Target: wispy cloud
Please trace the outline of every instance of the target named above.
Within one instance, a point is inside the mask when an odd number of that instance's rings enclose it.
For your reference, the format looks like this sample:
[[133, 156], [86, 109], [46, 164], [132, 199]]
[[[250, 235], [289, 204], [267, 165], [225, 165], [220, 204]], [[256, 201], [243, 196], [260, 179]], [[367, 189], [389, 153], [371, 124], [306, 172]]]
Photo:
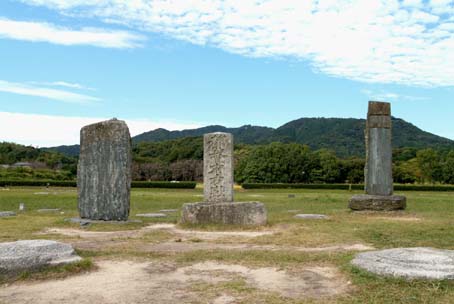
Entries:
[[97, 28], [84, 28], [76, 30], [41, 22], [17, 21], [8, 19], [0, 18], [0, 38], [20, 40], [36, 42], [45, 42], [62, 45], [88, 45], [106, 48], [132, 48], [139, 47], [144, 40], [144, 36], [126, 31], [119, 31]]
[[426, 97], [408, 95], [395, 93], [393, 92], [388, 92], [380, 91], [378, 92], [370, 90], [364, 89], [360, 91], [370, 99], [368, 100], [381, 101], [419, 101], [428, 100], [428, 98]]
[[194, 0], [190, 1], [168, 0], [137, 0], [133, 1], [105, 0], [21, 0], [32, 5], [42, 5], [68, 15], [98, 18], [108, 23], [116, 23], [147, 31], [160, 33], [196, 44], [214, 46], [230, 52], [253, 57], [287, 57], [308, 61], [316, 71], [330, 75], [364, 82], [383, 83], [395, 83], [416, 86], [454, 86], [454, 4], [452, 0], [326, 0], [322, 1], [266, 0], [251, 1], [235, 0]]
[[[0, 141], [7, 141], [30, 145], [45, 147], [78, 144], [80, 131], [83, 126], [108, 119], [109, 118], [77, 117], [61, 116], [4, 112], [0, 112], [0, 129], [8, 129], [8, 132], [0, 132]], [[167, 120], [130, 119], [125, 119], [132, 136], [158, 128], [165, 128], [171, 130], [177, 130], [200, 127], [200, 124], [187, 122], [182, 122]]]
[[89, 87], [85, 86], [81, 84], [77, 83], [68, 82], [64, 81], [44, 82], [37, 82], [33, 81], [28, 83], [31, 84], [37, 85], [52, 86], [63, 87], [68, 88], [82, 90], [89, 90], [93, 91], [96, 89]]
[[65, 90], [55, 89], [34, 85], [23, 83], [19, 83], [0, 80], [0, 92], [4, 92], [9, 93], [22, 95], [38, 97], [50, 99], [68, 103], [90, 103], [102, 100], [99, 98], [83, 94], [76, 93]]

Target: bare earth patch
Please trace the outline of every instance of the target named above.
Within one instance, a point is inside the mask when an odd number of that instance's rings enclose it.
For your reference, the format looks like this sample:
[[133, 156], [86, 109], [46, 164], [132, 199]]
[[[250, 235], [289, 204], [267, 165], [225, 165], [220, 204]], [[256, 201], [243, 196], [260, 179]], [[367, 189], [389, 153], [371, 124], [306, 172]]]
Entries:
[[255, 231], [206, 231], [186, 230], [177, 228], [175, 224], [154, 224], [138, 230], [112, 231], [90, 231], [78, 229], [64, 228], [52, 228], [44, 230], [41, 234], [59, 234], [72, 237], [89, 238], [103, 239], [106, 238], [110, 239], [115, 238], [129, 238], [140, 237], [150, 231], [157, 230], [162, 230], [167, 231], [177, 236], [182, 237], [197, 238], [205, 240], [210, 240], [228, 237], [240, 237], [253, 238], [261, 236], [270, 235], [274, 234], [276, 232], [271, 230]]
[[[27, 303], [42, 304], [70, 303], [87, 304], [97, 303], [101, 304], [132, 303], [200, 303], [201, 296], [194, 292], [190, 291], [191, 284], [201, 282], [211, 284], [216, 284], [241, 279], [250, 287], [260, 290], [262, 295], [271, 292], [287, 298], [318, 298], [336, 296], [348, 291], [350, 284], [334, 267], [306, 267], [290, 272], [272, 267], [252, 268], [240, 265], [223, 264], [215, 262], [204, 262], [178, 268], [175, 264], [157, 262], [149, 263], [126, 261], [99, 261], [99, 271], [60, 280], [29, 283], [17, 283], [0, 289], [0, 302], [23, 304]], [[213, 299], [209, 303], [235, 303], [234, 297], [224, 294]], [[205, 304], [208, 299], [202, 297]]]
[[[53, 228], [45, 230], [43, 234], [59, 234], [72, 237], [77, 237], [77, 240], [70, 241], [77, 249], [90, 250], [103, 250], [119, 248], [127, 248], [133, 251], [144, 252], [174, 253], [187, 252], [201, 250], [232, 250], [249, 251], [253, 250], [276, 251], [313, 252], [364, 251], [376, 249], [374, 247], [363, 244], [337, 244], [319, 247], [305, 247], [274, 245], [260, 245], [244, 243], [217, 243], [211, 241], [223, 238], [238, 237], [252, 238], [261, 236], [274, 234], [277, 231], [203, 231], [185, 230], [177, 228], [172, 224], [157, 224], [145, 227], [139, 230], [119, 231], [108, 231], [104, 232], [96, 231], [88, 231], [79, 229]], [[136, 240], [150, 231], [156, 231], [163, 230], [172, 233], [177, 241], [169, 241], [157, 243], [152, 243]]]
[[265, 245], [243, 244], [222, 244], [198, 242], [195, 243], [191, 242], [164, 242], [166, 243], [150, 244], [146, 244], [138, 248], [139, 251], [150, 252], [172, 253], [187, 252], [201, 250], [230, 250], [251, 251], [255, 250], [272, 251], [305, 252], [309, 253], [326, 252], [353, 251], [365, 251], [372, 250], [375, 248], [370, 246], [361, 244], [348, 244], [319, 247], [303, 247], [287, 246]]

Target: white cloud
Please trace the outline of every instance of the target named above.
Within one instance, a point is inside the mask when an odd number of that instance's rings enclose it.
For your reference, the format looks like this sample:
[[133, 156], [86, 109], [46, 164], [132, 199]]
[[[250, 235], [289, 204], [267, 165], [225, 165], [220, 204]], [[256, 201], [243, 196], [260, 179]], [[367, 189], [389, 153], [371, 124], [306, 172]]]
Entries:
[[378, 92], [370, 90], [365, 89], [360, 91], [370, 99], [368, 100], [379, 101], [386, 101], [388, 102], [393, 101], [391, 102], [400, 101], [421, 101], [429, 99], [426, 97], [400, 94], [392, 92], [386, 92], [382, 91]]
[[213, 46], [230, 52], [247, 56], [293, 58], [309, 62], [315, 70], [330, 75], [365, 82], [394, 83], [418, 86], [454, 86], [454, 28], [443, 24], [454, 20], [453, 1], [443, 0], [422, 1], [418, 0], [322, 0], [303, 1], [285, 0], [193, 0], [189, 1], [167, 0], [21, 0], [28, 4], [45, 6], [67, 15], [97, 18], [107, 23], [115, 23], [146, 31], [160, 33], [195, 44]]
[[[37, 146], [44, 147], [78, 144], [79, 140], [80, 129], [86, 125], [105, 120], [110, 118], [98, 118], [78, 117], [58, 116], [35, 114], [0, 112], [0, 129], [9, 131], [0, 133], [0, 142], [5, 141]], [[158, 128], [164, 128], [170, 130], [177, 130], [200, 127], [201, 125], [194, 123], [177, 122], [168, 120], [128, 119], [125, 120], [132, 136]]]
[[30, 82], [28, 83], [36, 85], [53, 86], [62, 87], [74, 89], [83, 90], [89, 90], [94, 91], [95, 89], [88, 87], [78, 83], [74, 83], [63, 81], [55, 81], [53, 82]]
[[29, 84], [12, 82], [0, 80], [0, 92], [3, 92], [15, 94], [30, 96], [45, 98], [69, 103], [90, 103], [99, 101], [102, 99], [84, 94], [74, 93], [69, 91], [57, 89], [53, 89]]
[[107, 48], [130, 48], [139, 47], [144, 38], [143, 36], [126, 31], [118, 31], [96, 28], [84, 28], [77, 30], [62, 27], [47, 23], [38, 22], [18, 21], [0, 18], [0, 38], [20, 40], [36, 42], [45, 42], [62, 45], [88, 45]]

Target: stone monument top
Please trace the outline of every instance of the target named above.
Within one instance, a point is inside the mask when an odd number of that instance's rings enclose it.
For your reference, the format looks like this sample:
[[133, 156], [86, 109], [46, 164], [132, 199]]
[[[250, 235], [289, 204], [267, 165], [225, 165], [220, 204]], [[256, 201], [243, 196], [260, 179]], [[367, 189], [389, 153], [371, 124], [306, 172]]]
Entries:
[[374, 101], [369, 101], [368, 112], [368, 116], [375, 115], [380, 116], [382, 115], [386, 116], [390, 116], [391, 114], [391, 107], [390, 103], [386, 102]]

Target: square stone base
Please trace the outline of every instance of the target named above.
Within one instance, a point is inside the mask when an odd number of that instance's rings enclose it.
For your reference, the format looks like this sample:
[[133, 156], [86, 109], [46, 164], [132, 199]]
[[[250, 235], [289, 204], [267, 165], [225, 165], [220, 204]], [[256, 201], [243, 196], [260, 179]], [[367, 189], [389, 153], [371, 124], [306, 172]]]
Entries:
[[233, 225], [254, 226], [265, 225], [267, 221], [267, 212], [263, 203], [257, 202], [236, 202], [214, 203], [207, 203], [203, 202], [201, 203], [188, 203], [183, 205], [182, 212], [181, 223], [186, 224], [186, 223], [193, 224], [218, 224]]
[[392, 196], [386, 196], [370, 195], [364, 194], [362, 195], [356, 195], [351, 198], [349, 202], [349, 208], [355, 211], [365, 210], [378, 211], [385, 211], [402, 210], [406, 208], [406, 197], [404, 196], [390, 195]]

